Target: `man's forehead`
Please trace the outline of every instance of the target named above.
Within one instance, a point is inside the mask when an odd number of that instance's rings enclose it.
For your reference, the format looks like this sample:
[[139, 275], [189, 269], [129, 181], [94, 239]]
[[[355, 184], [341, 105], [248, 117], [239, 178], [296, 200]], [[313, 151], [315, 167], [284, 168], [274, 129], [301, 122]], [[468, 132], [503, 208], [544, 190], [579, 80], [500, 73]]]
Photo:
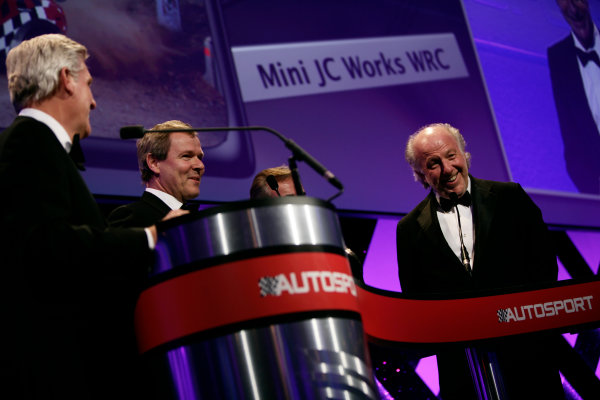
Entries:
[[197, 135], [193, 132], [172, 132], [169, 138], [171, 143], [177, 142], [178, 143], [196, 143], [200, 144], [200, 141]]
[[417, 136], [423, 138], [442, 136], [446, 136], [447, 135], [453, 137], [451, 133], [443, 126], [431, 126], [426, 128]]
[[170, 149], [173, 149], [174, 147], [181, 148], [183, 147], [193, 149], [195, 150], [199, 148], [199, 151], [203, 152], [199, 138], [196, 136], [191, 136], [187, 133], [183, 132], [174, 132], [170, 138]]
[[415, 149], [422, 152], [433, 147], [434, 148], [445, 146], [458, 147], [458, 143], [455, 137], [451, 133], [446, 130], [442, 128], [438, 129], [430, 128], [426, 128], [428, 129], [420, 133], [417, 137], [415, 141]]

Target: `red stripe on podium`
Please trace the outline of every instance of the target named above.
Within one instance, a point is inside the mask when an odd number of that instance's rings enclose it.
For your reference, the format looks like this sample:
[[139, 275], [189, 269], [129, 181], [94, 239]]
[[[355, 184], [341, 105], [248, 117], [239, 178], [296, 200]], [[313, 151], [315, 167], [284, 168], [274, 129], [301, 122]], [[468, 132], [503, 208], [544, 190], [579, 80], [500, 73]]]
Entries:
[[195, 333], [246, 321], [295, 313], [340, 310], [361, 313], [364, 331], [370, 338], [401, 343], [426, 344], [464, 342], [514, 335], [600, 322], [600, 280], [539, 290], [481, 297], [444, 300], [419, 300], [388, 296], [355, 286], [347, 259], [340, 255], [321, 252], [303, 252], [257, 257], [190, 272], [148, 288], [139, 297], [135, 318], [139, 349], [143, 353], [153, 348]]
[[385, 296], [358, 287], [360, 309], [365, 333], [372, 338], [394, 342], [422, 344], [427, 343], [449, 343], [487, 339], [592, 323], [600, 321], [600, 281], [595, 281], [540, 290], [473, 298], [445, 300], [418, 300]]
[[354, 283], [348, 261], [344, 256], [322, 252], [303, 252], [264, 256], [228, 263], [188, 273], [150, 287], [141, 293], [136, 308], [135, 320], [139, 351], [143, 353], [155, 347], [202, 331], [261, 318], [301, 312], [337, 310], [358, 312], [357, 288]]

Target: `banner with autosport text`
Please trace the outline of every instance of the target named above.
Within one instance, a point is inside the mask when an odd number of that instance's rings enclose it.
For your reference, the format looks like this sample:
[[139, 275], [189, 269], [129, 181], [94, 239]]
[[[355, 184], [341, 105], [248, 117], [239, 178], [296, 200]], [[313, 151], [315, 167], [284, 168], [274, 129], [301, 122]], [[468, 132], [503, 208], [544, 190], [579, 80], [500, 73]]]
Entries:
[[347, 259], [342, 255], [324, 252], [299, 252], [264, 256], [227, 263], [187, 273], [152, 286], [141, 293], [136, 309], [135, 319], [139, 350], [143, 353], [151, 349], [196, 333], [258, 319], [310, 312], [331, 311], [351, 311], [361, 314], [364, 331], [369, 338], [402, 343], [425, 344], [471, 341], [573, 326], [600, 321], [600, 280], [539, 290], [471, 298], [443, 300], [418, 300], [405, 298], [393, 292], [370, 291], [355, 284]]
[[506, 294], [459, 299], [439, 300], [418, 300], [399, 297], [392, 297], [358, 288], [358, 295], [363, 326], [368, 336], [381, 340], [408, 343], [444, 343], [472, 341], [567, 327], [600, 321], [600, 281], [594, 281], [544, 289]]
[[246, 321], [302, 312], [337, 310], [359, 312], [356, 287], [350, 269], [347, 258], [342, 255], [324, 252], [293, 252], [281, 254], [257, 257], [223, 264], [191, 272], [152, 286], [141, 293], [136, 308], [135, 321], [138, 344], [141, 353], [160, 345], [203, 331]]

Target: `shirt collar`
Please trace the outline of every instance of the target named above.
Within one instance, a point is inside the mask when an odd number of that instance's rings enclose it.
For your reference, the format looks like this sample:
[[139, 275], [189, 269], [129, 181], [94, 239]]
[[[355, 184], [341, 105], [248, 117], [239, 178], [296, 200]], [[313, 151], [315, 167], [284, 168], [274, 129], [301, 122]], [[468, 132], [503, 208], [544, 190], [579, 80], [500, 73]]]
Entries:
[[173, 196], [168, 193], [165, 192], [157, 189], [151, 188], [146, 188], [145, 190], [157, 196], [158, 197], [166, 204], [172, 209], [180, 209], [183, 204]]
[[585, 52], [590, 52], [594, 50], [599, 53], [600, 53], [600, 34], [595, 24], [593, 26], [594, 45], [593, 47], [589, 49], [585, 49], [575, 34], [571, 31], [571, 34], [574, 40], [575, 47]]
[[24, 108], [19, 112], [19, 116], [23, 116], [32, 118], [48, 126], [55, 135], [61, 144], [64, 149], [68, 152], [70, 151], [72, 143], [71, 137], [68, 134], [64, 128], [58, 121], [48, 114], [38, 109], [30, 108]]

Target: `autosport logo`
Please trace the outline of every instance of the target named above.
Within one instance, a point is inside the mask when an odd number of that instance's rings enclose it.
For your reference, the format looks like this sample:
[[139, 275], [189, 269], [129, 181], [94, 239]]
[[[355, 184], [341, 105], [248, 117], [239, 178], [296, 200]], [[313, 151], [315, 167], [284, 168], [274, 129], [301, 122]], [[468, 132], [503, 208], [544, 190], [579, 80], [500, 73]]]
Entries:
[[512, 322], [537, 319], [557, 316], [561, 314], [567, 314], [590, 311], [592, 310], [592, 303], [593, 295], [578, 297], [541, 303], [531, 304], [502, 309], [498, 309], [497, 313], [499, 322]]
[[259, 279], [258, 285], [260, 289], [260, 294], [262, 297], [269, 296], [280, 296], [285, 293], [292, 295], [323, 292], [330, 293], [350, 293], [357, 298], [357, 291], [354, 282], [353, 277], [345, 273], [328, 271], [304, 271], [298, 274], [294, 272], [286, 274], [283, 273], [275, 276], [266, 276]]

